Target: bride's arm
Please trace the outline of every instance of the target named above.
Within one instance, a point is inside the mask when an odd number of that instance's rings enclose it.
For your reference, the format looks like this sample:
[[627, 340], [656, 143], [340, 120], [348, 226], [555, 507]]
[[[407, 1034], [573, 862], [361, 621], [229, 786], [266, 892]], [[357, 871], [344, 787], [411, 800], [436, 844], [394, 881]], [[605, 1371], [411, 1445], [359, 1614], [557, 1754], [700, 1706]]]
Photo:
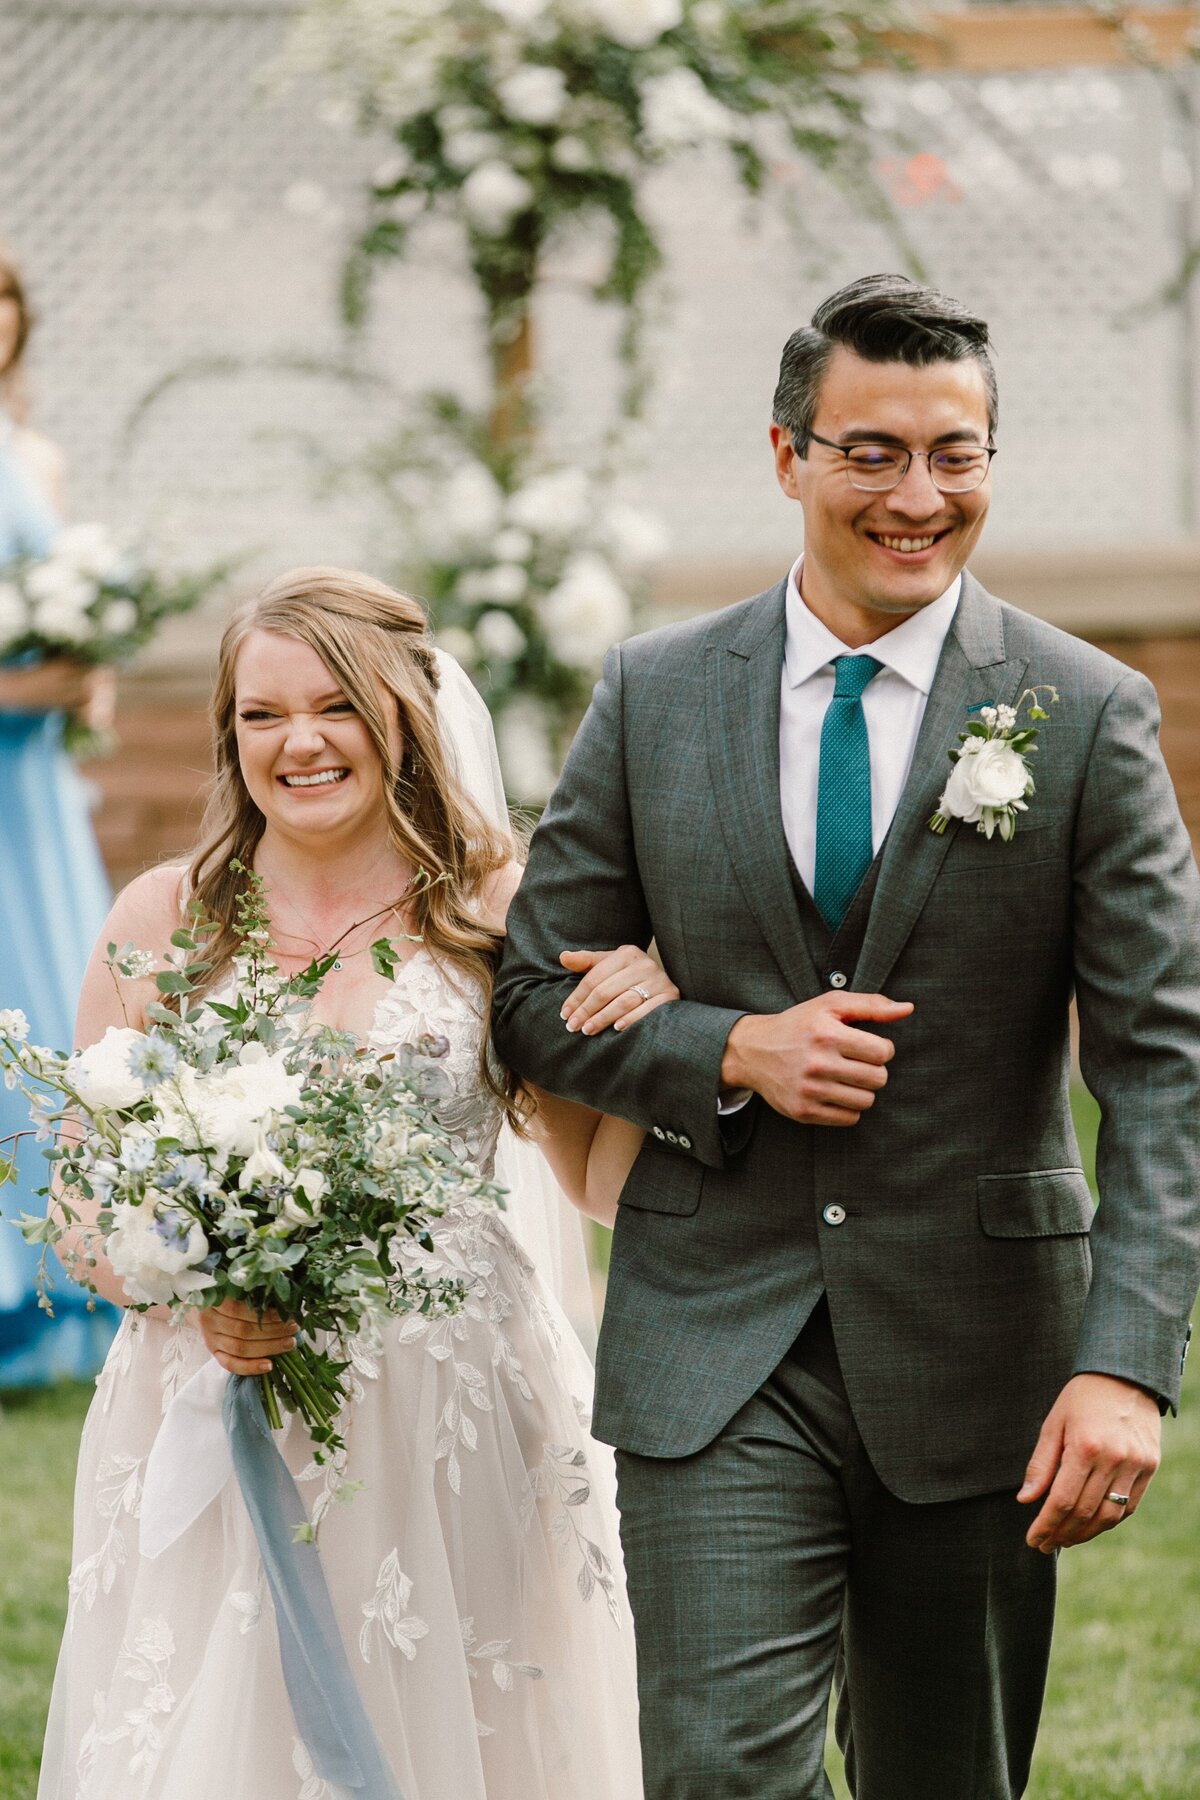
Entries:
[[[565, 1195], [586, 1215], [611, 1228], [614, 1223], [620, 1194], [646, 1135], [643, 1127], [535, 1088], [528, 1089], [536, 1105], [531, 1133]], [[607, 1029], [624, 1030], [656, 1008], [678, 998], [678, 990], [657, 963], [637, 947], [625, 945], [608, 951], [566, 950], [560, 958], [564, 966], [582, 977], [563, 1008], [566, 1027], [590, 1036]], [[487, 897], [489, 922], [502, 931], [504, 914], [520, 880], [521, 866], [514, 864], [494, 878]]]
[[586, 1215], [611, 1228], [615, 1222], [619, 1196], [645, 1137], [643, 1128], [533, 1088], [536, 1110], [531, 1125], [533, 1140], [544, 1155], [563, 1193]]

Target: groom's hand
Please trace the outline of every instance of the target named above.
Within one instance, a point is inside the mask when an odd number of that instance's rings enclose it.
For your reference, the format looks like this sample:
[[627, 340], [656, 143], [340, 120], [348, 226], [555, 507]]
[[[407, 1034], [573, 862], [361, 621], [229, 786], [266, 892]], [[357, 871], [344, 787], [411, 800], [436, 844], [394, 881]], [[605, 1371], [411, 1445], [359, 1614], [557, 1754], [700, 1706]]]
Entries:
[[841, 1127], [855, 1125], [887, 1082], [887, 1065], [895, 1054], [894, 1043], [872, 1031], [861, 1029], [862, 1024], [892, 1024], [909, 1017], [913, 1003], [893, 1001], [881, 995], [844, 992], [826, 994], [773, 1015], [745, 1014], [734, 1025], [727, 1040], [720, 1078], [722, 1089], [752, 1089], [779, 1113], [798, 1122]]
[[[1161, 1417], [1156, 1400], [1135, 1384], [1098, 1373], [1082, 1373], [1069, 1380], [1045, 1421], [1017, 1499], [1025, 1505], [1046, 1498], [1026, 1537], [1030, 1546], [1048, 1555], [1060, 1548], [1084, 1542], [1112, 1528], [1135, 1511], [1160, 1461]], [[1125, 1506], [1107, 1497], [1114, 1493], [1129, 1498]]]

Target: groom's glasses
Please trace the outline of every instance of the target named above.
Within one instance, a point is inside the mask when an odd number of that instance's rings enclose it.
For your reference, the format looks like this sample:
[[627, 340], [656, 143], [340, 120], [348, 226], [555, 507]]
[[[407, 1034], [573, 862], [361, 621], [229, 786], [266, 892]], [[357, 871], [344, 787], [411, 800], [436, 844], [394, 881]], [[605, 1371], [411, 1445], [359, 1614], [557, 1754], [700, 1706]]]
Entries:
[[865, 443], [843, 446], [810, 432], [810, 439], [837, 452], [846, 459], [846, 468], [851, 485], [865, 491], [886, 491], [897, 487], [904, 479], [914, 457], [925, 457], [933, 484], [942, 493], [961, 493], [978, 488], [986, 477], [997, 447], [968, 444], [947, 445], [929, 452], [912, 451], [902, 446]]

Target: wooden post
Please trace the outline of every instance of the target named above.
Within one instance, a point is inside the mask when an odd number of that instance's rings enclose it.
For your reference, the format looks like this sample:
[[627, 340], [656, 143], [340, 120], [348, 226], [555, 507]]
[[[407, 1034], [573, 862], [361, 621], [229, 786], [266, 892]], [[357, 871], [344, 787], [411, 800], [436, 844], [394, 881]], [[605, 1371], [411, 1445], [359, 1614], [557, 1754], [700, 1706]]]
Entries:
[[497, 449], [507, 452], [532, 435], [526, 400], [526, 390], [534, 369], [534, 338], [530, 301], [522, 309], [515, 333], [501, 341], [492, 343], [493, 382], [493, 400], [489, 423], [490, 436]]
[[1137, 60], [1133, 45], [1140, 44], [1156, 61], [1181, 62], [1194, 53], [1200, 31], [1200, 7], [1194, 4], [1157, 7], [1132, 5], [1115, 11], [1110, 19], [1093, 6], [1009, 4], [974, 7], [952, 13], [930, 8], [915, 31], [889, 34], [890, 46], [908, 56], [920, 68], [964, 73], [1013, 72], [1080, 66], [1128, 66]]

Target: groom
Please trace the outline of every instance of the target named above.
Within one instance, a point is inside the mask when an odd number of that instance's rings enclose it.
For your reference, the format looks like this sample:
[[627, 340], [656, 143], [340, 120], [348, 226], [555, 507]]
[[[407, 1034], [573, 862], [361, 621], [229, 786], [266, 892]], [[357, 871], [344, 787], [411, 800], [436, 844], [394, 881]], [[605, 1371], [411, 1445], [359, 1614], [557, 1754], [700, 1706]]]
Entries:
[[[785, 345], [771, 431], [778, 482], [804, 508], [804, 556], [774, 589], [727, 610], [614, 649], [534, 843], [510, 917], [494, 1017], [499, 1053], [531, 1082], [646, 1126], [646, 1141], [621, 1195], [598, 1368], [597, 1433], [617, 1446], [623, 1536], [637, 1630], [647, 1800], [821, 1800], [827, 1696], [838, 1664], [838, 1730], [857, 1800], [1013, 1800], [1025, 1791], [1041, 1705], [1054, 1609], [1055, 1553], [1131, 1518], [1159, 1461], [1160, 1412], [1175, 1405], [1200, 1265], [1200, 883], [1157, 743], [1154, 691], [1138, 673], [993, 598], [964, 570], [988, 513], [997, 400], [986, 325], [953, 299], [895, 276], [871, 276], [835, 293]], [[566, 1033], [560, 947], [654, 940], [682, 996], [622, 1035]], [[1029, 727], [1032, 689], [1046, 714], [1026, 766], [1037, 777], [1011, 837], [975, 828], [982, 800], [1004, 809], [1027, 785], [1018, 746], [957, 764], [945, 831], [930, 829], [964, 731]], [[1071, 993], [1078, 1000], [1082, 1070], [1102, 1109], [1095, 1218], [1067, 1106]]]

